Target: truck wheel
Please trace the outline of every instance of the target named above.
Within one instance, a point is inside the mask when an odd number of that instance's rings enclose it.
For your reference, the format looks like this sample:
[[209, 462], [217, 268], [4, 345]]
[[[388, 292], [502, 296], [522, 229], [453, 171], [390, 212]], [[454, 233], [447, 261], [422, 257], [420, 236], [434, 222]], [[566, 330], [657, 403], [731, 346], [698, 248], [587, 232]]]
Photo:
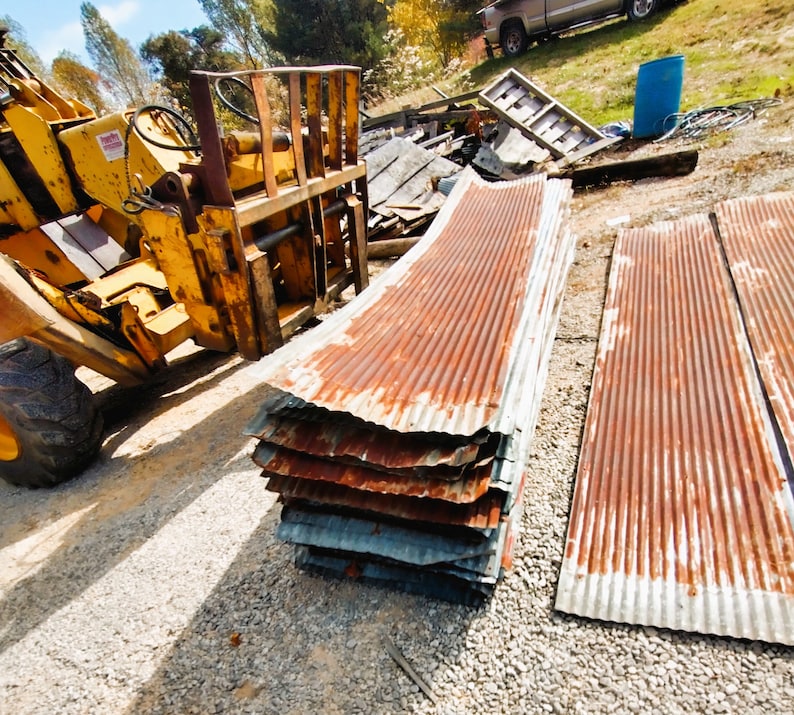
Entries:
[[73, 367], [66, 359], [31, 341], [22, 338], [0, 345], [0, 478], [12, 484], [34, 488], [54, 486], [78, 474], [95, 456], [101, 444], [103, 425], [101, 414], [96, 409], [91, 391], [76, 378]]
[[528, 46], [529, 42], [523, 25], [520, 20], [513, 20], [508, 22], [501, 28], [500, 37], [500, 44], [503, 54], [508, 57], [515, 57], [524, 53]]
[[633, 21], [645, 19], [656, 11], [658, 0], [628, 0], [627, 14], [629, 19]]

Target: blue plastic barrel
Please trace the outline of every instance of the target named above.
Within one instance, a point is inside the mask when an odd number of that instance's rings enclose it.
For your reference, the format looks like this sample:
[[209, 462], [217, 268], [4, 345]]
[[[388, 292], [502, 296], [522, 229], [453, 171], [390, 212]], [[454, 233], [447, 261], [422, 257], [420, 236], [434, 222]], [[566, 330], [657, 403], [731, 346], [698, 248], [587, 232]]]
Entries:
[[657, 137], [674, 127], [675, 123], [664, 119], [679, 112], [684, 70], [684, 55], [674, 55], [644, 63], [639, 67], [635, 92], [634, 115], [632, 136], [636, 138]]

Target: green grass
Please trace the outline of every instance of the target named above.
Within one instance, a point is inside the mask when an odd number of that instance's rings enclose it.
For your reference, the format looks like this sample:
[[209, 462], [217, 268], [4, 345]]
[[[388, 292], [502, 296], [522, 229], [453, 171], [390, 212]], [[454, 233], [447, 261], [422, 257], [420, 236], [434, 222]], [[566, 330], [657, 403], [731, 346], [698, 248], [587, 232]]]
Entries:
[[511, 60], [498, 56], [469, 70], [470, 83], [480, 88], [512, 66], [594, 125], [632, 117], [635, 84], [638, 68], [644, 62], [674, 54], [685, 55], [685, 67], [681, 111], [776, 95], [787, 97], [794, 96], [794, 3], [790, 0], [690, 0], [684, 3], [665, 8], [647, 21], [632, 23], [621, 19], [576, 32], [533, 46], [521, 57]]

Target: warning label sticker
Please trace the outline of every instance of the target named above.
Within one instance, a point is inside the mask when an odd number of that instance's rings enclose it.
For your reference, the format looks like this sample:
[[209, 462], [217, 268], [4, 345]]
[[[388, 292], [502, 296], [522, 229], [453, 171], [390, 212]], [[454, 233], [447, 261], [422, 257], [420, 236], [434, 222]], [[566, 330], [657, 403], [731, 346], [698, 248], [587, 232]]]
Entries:
[[113, 130], [98, 135], [96, 137], [102, 151], [107, 161], [111, 161], [124, 157], [124, 140], [119, 130]]

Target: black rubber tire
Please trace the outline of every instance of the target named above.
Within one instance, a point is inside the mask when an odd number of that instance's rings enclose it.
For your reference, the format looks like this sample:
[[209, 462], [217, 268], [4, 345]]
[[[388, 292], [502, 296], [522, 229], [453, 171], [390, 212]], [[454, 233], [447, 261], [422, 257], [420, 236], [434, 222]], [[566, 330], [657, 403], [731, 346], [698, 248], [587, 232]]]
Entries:
[[627, 0], [627, 10], [626, 10], [629, 20], [634, 21], [642, 20], [653, 14], [657, 9], [659, 4], [659, 0]]
[[0, 345], [0, 414], [11, 428], [19, 446], [19, 455], [11, 461], [0, 461], [0, 478], [12, 484], [33, 488], [50, 487], [65, 481], [81, 472], [93, 459], [101, 446], [103, 429], [102, 415], [96, 408], [91, 391], [76, 378], [73, 367], [66, 359], [31, 341], [22, 338]]
[[504, 24], [500, 31], [500, 46], [505, 57], [516, 57], [522, 54], [527, 50], [529, 43], [524, 27], [520, 20], [510, 20]]

